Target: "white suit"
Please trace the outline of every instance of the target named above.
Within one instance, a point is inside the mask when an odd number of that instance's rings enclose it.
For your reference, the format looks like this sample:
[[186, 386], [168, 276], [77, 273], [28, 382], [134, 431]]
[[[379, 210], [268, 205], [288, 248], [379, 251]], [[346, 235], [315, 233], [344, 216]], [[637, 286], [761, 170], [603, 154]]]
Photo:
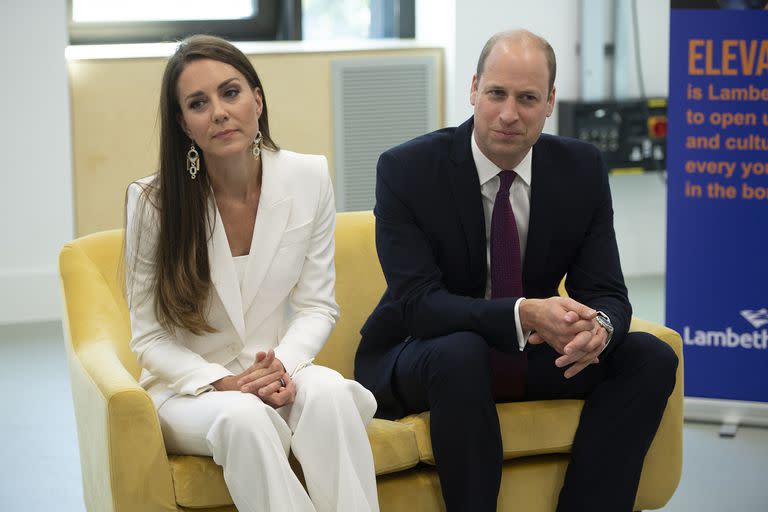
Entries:
[[[207, 249], [213, 285], [207, 319], [217, 332], [198, 336], [180, 328], [172, 335], [159, 324], [154, 311], [154, 249], [157, 239], [157, 213], [141, 191], [151, 178], [145, 178], [128, 188], [126, 239], [127, 284], [132, 330], [131, 347], [143, 369], [140, 381], [157, 406], [168, 452], [212, 456], [223, 468], [228, 487], [239, 512], [269, 510], [378, 511], [372, 456], [365, 429], [377, 407], [371, 394], [356, 382], [347, 380], [335, 371], [310, 364], [332, 331], [339, 310], [334, 298], [333, 236], [335, 216], [332, 187], [325, 157], [267, 150], [262, 152], [262, 187], [251, 247], [240, 286], [221, 217], [212, 201], [210, 215], [215, 221]], [[214, 391], [211, 383], [226, 376], [240, 373], [254, 362], [256, 353], [273, 349], [298, 387], [295, 402], [276, 411], [252, 394]], [[311, 502], [286, 460], [290, 448], [301, 463]]]

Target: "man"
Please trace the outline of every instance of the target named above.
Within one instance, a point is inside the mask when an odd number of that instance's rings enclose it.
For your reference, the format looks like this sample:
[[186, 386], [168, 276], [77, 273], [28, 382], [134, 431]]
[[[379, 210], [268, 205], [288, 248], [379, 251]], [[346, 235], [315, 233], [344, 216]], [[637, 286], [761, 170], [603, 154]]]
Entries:
[[[631, 313], [619, 261], [607, 173], [598, 150], [586, 143], [540, 134], [555, 102], [555, 57], [549, 43], [525, 30], [495, 34], [483, 48], [470, 90], [474, 116], [459, 127], [440, 130], [409, 141], [382, 154], [378, 163], [375, 207], [377, 248], [388, 288], [361, 331], [362, 339], [356, 358], [356, 378], [377, 396], [380, 417], [391, 418], [429, 410], [433, 451], [448, 511], [495, 511], [501, 476], [502, 448], [495, 402], [581, 397], [586, 399], [558, 507], [558, 511], [631, 511], [645, 454], [654, 436], [675, 381], [676, 355], [666, 344], [645, 333], [627, 334]], [[569, 298], [557, 297], [557, 287], [564, 275]]]

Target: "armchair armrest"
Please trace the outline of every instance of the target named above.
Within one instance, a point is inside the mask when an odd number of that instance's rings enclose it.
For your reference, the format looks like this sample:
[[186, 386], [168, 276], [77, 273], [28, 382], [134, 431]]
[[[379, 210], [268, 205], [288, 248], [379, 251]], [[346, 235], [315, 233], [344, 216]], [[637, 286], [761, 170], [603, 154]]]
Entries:
[[89, 510], [128, 512], [153, 511], [177, 511], [169, 465], [155, 408], [150, 398], [121, 364], [114, 351], [112, 343], [108, 341], [92, 341], [81, 349], [77, 355], [70, 356], [69, 363], [81, 451], [81, 461], [86, 482], [101, 482], [84, 492]]
[[[636, 503], [642, 502], [645, 508], [662, 508], [673, 494], [680, 480], [682, 468], [683, 426], [683, 347], [681, 336], [670, 328], [634, 317], [633, 316], [629, 331], [640, 331], [652, 334], [668, 344], [674, 349], [679, 361], [674, 389], [670, 396], [657, 433], [646, 457]], [[643, 490], [654, 490], [652, 495]], [[659, 500], [666, 497], [663, 501]]]
[[64, 294], [66, 347], [78, 431], [86, 508], [90, 511], [122, 512], [177, 511], [170, 468], [156, 411], [150, 397], [138, 384], [121, 359], [117, 347], [125, 344], [126, 328], [112, 289], [91, 260], [80, 247], [68, 245], [61, 251], [60, 270]]

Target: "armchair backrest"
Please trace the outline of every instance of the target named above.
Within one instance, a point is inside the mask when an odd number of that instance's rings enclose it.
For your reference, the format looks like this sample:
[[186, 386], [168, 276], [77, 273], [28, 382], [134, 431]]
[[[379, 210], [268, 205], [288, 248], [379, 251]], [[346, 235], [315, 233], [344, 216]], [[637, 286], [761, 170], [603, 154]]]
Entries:
[[317, 363], [330, 367], [338, 371], [347, 378], [353, 378], [354, 356], [360, 340], [360, 329], [381, 298], [386, 285], [375, 248], [374, 215], [369, 211], [362, 212], [346, 212], [337, 214], [335, 236], [336, 300], [340, 307], [340, 318], [327, 343], [316, 359]]
[[138, 379], [141, 369], [129, 347], [130, 337], [130, 319], [124, 292], [124, 270], [121, 262], [122, 254], [123, 229], [95, 233], [79, 238], [65, 245], [60, 254], [59, 265], [65, 299], [66, 318], [69, 328], [71, 348], [77, 353], [88, 349], [91, 343], [111, 342], [121, 362], [134, 378]]
[[[124, 269], [122, 263], [123, 230], [112, 230], [92, 234], [73, 241], [65, 246], [60, 255], [60, 267], [73, 351], [78, 352], [86, 348], [88, 344], [108, 340], [113, 344], [121, 362], [136, 379], [140, 373], [140, 368], [129, 347], [130, 337], [130, 320], [124, 292]], [[317, 362], [335, 369], [348, 378], [352, 378], [354, 357], [360, 337], [359, 330], [383, 293], [385, 283], [376, 252], [374, 238], [374, 218], [371, 212], [337, 213], [336, 238], [336, 297], [341, 309], [341, 317], [329, 340], [317, 358]]]

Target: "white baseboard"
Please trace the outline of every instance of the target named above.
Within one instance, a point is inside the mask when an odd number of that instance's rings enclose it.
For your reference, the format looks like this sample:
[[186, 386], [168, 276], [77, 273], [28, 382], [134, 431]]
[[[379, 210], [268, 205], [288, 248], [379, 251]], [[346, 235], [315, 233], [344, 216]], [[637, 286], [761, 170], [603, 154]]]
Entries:
[[709, 399], [690, 397], [684, 397], [684, 416], [686, 420], [729, 424], [759, 426], [768, 426], [768, 403], [715, 399]]
[[52, 266], [8, 271], [0, 271], [0, 325], [41, 321], [59, 320], [62, 315], [62, 306], [61, 293], [57, 268]]

